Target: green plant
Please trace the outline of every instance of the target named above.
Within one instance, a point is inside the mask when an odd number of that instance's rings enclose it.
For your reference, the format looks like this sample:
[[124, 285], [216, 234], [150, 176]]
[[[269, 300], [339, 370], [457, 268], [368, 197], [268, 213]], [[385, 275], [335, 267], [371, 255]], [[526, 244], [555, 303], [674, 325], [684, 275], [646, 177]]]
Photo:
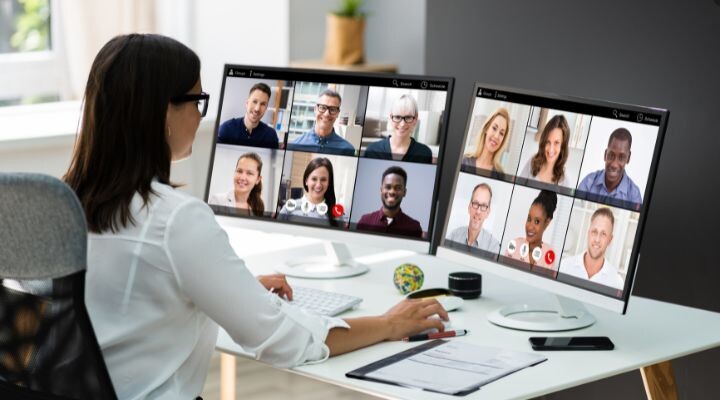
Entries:
[[356, 18], [364, 18], [366, 14], [359, 9], [363, 5], [363, 0], [342, 0], [341, 3], [340, 8], [334, 12], [335, 15], [343, 17]]
[[23, 5], [24, 13], [18, 16], [16, 22], [16, 32], [11, 36], [10, 40], [11, 46], [19, 51], [26, 51], [47, 50], [49, 46], [49, 31], [50, 17], [49, 0], [18, 0]]

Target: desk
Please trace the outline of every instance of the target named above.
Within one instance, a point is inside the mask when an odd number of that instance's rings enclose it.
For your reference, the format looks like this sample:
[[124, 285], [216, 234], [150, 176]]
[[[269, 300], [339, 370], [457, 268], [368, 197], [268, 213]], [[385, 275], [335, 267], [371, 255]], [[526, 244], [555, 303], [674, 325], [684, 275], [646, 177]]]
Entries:
[[[598, 321], [591, 327], [572, 332], [571, 335], [610, 336], [617, 348], [608, 352], [543, 352], [549, 359], [540, 365], [525, 369], [487, 385], [465, 398], [470, 399], [526, 399], [558, 391], [715, 347], [720, 345], [720, 314], [632, 296], [625, 316], [587, 305]], [[348, 317], [380, 314], [402, 298], [391, 284], [393, 268], [402, 262], [413, 262], [425, 271], [425, 288], [446, 287], [447, 273], [470, 268], [440, 260], [434, 257], [402, 251], [379, 253], [368, 248], [352, 246], [353, 255], [370, 266], [370, 272], [362, 276], [336, 280], [313, 280], [289, 278], [289, 283], [362, 296], [364, 300], [357, 309], [342, 315]], [[483, 278], [483, 293], [481, 299], [466, 301], [462, 309], [450, 313], [453, 329], [470, 329], [471, 335], [455, 340], [522, 351], [531, 352], [527, 338], [534, 334], [497, 327], [486, 320], [485, 314], [501, 306], [548, 295], [533, 288], [486, 274]], [[333, 358], [320, 364], [297, 367], [289, 370], [307, 377], [385, 398], [410, 399], [449, 399], [453, 397], [383, 384], [345, 378], [346, 372], [416, 345], [417, 343], [386, 342]], [[298, 248], [264, 254], [254, 243], [272, 243], [275, 236], [229, 228], [228, 232], [237, 252], [245, 258], [248, 268], [255, 274], [271, 273], [273, 265], [298, 254]], [[217, 342], [217, 348], [221, 351], [237, 355], [247, 355], [222, 331]], [[288, 240], [285, 236], [274, 241], [284, 246], [312, 243], [309, 239]], [[323, 247], [317, 243], [318, 252]]]

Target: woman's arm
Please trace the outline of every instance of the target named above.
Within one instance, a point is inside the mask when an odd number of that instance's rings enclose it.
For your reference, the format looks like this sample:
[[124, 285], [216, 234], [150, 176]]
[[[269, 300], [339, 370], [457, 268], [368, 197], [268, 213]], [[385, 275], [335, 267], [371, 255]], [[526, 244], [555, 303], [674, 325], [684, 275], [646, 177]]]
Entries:
[[394, 306], [383, 315], [378, 316], [355, 318], [344, 320], [350, 325], [350, 329], [334, 328], [330, 330], [325, 342], [330, 350], [330, 355], [335, 356], [387, 340], [399, 340], [405, 337], [433, 328], [443, 331], [444, 325], [440, 319], [427, 318], [436, 314], [444, 321], [448, 321], [448, 314], [435, 299], [424, 299], [420, 300], [404, 300]]

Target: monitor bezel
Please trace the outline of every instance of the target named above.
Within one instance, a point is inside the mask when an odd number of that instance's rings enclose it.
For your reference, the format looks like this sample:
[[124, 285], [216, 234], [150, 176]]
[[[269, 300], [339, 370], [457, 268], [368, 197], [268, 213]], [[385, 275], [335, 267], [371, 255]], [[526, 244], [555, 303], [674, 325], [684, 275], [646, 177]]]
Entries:
[[[356, 79], [360, 78], [390, 80], [441, 81], [447, 85], [446, 98], [442, 121], [443, 131], [440, 138], [432, 202], [428, 223], [429, 236], [425, 239], [416, 239], [374, 232], [365, 232], [341, 228], [320, 227], [316, 225], [299, 222], [287, 222], [265, 217], [237, 215], [223, 211], [221, 207], [211, 206], [215, 215], [245, 221], [243, 225], [254, 229], [300, 235], [309, 235], [326, 240], [339, 240], [344, 241], [357, 240], [382, 247], [400, 247], [404, 249], [431, 254], [434, 250], [433, 245], [437, 241], [438, 228], [436, 223], [440, 193], [439, 187], [444, 163], [445, 148], [447, 141], [455, 78], [429, 75], [417, 75], [390, 73], [346, 71], [236, 64], [225, 64], [215, 122], [204, 196], [204, 201], [208, 203], [211, 180], [217, 145], [217, 137], [225, 94], [225, 87], [230, 69], [238, 69], [264, 71], [276, 73], [285, 73], [300, 77], [291, 79], [295, 81], [303, 81], [337, 83], [344, 83], [343, 78]], [[221, 218], [225, 223], [229, 223], [229, 219]], [[358, 150], [358, 159], [362, 158]], [[264, 224], [275, 224], [275, 228], [269, 225]]]
[[669, 117], [669, 111], [665, 109], [565, 95], [561, 95], [479, 82], [475, 82], [470, 101], [462, 143], [464, 149], [471, 121], [469, 117], [473, 110], [480, 89], [544, 98], [552, 101], [571, 102], [600, 107], [615, 108], [635, 112], [650, 113], [659, 115], [658, 134], [651, 162], [647, 183], [643, 197], [643, 203], [640, 209], [637, 229], [633, 244], [622, 298], [603, 294], [553, 279], [513, 268], [496, 261], [488, 260], [461, 252], [445, 244], [451, 209], [461, 168], [460, 156], [454, 168], [454, 180], [448, 201], [448, 208], [443, 216], [442, 226], [435, 230], [440, 236], [436, 256], [506, 278], [511, 279], [585, 303], [591, 304], [623, 314], [627, 312], [627, 306], [636, 275], [647, 215], [652, 199], [652, 194]]

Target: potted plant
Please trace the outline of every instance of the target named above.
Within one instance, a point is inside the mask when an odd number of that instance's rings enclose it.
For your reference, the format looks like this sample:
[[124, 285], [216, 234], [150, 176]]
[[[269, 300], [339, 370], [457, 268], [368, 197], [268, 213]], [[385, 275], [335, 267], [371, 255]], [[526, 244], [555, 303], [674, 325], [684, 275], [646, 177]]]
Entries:
[[326, 21], [326, 39], [324, 59], [324, 63], [338, 65], [359, 64], [364, 62], [364, 39], [365, 15], [360, 9], [364, 0], [342, 0], [340, 9], [328, 14]]

